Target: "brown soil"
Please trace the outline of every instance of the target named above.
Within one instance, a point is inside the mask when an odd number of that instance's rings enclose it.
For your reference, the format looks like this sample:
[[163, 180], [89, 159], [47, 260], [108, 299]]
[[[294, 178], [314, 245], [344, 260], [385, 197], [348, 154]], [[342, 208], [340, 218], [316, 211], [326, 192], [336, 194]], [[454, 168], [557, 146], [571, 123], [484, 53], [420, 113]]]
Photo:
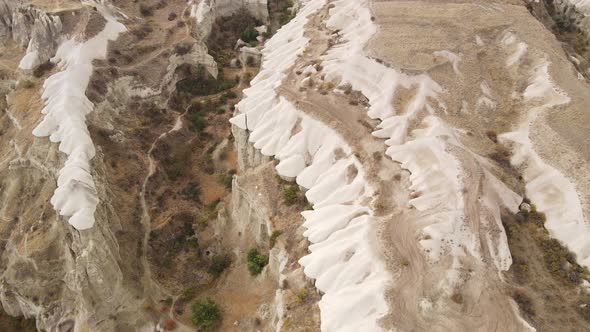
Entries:
[[569, 282], [554, 275], [546, 268], [543, 249], [538, 245], [535, 237], [541, 236], [537, 227], [529, 222], [524, 221], [523, 217], [507, 213], [503, 220], [508, 235], [508, 239], [514, 263], [506, 274], [507, 280], [510, 286], [507, 290], [508, 294], [514, 298], [520, 307], [521, 315], [526, 319], [539, 331], [575, 331], [590, 330], [590, 320], [583, 316], [582, 306], [590, 305], [588, 293], [588, 289], [576, 283]]
[[16, 318], [9, 316], [3, 311], [0, 305], [0, 330], [7, 332], [36, 332], [35, 319], [25, 319], [21, 317]]
[[88, 21], [84, 25], [84, 32], [82, 35], [85, 40], [88, 40], [95, 36], [103, 30], [105, 26], [107, 21], [101, 14], [96, 11], [90, 10]]

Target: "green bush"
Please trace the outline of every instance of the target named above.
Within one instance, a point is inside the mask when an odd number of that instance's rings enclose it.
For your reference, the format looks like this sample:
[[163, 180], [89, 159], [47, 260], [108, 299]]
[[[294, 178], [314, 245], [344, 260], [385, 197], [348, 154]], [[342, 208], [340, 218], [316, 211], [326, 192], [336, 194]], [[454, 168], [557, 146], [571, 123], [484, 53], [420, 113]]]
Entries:
[[216, 80], [202, 65], [199, 65], [196, 70], [192, 69], [186, 69], [190, 71], [189, 78], [181, 80], [176, 83], [176, 89], [178, 93], [185, 93], [198, 96], [205, 96], [214, 94], [233, 88], [236, 84], [234, 80], [230, 79], [226, 79], [223, 73], [223, 68], [219, 68], [218, 76]]
[[283, 232], [280, 230], [274, 230], [271, 234], [269, 241], [269, 244], [272, 249], [275, 246], [276, 242], [276, 241], [280, 235], [282, 235]]
[[192, 306], [192, 322], [197, 326], [203, 331], [208, 331], [218, 323], [221, 319], [221, 314], [218, 305], [212, 300], [209, 298], [208, 298], [195, 302]]
[[[0, 305], [0, 327], [4, 325], [11, 331], [28, 332], [33, 332], [37, 331], [35, 321], [35, 319], [27, 319], [23, 317], [17, 317], [9, 316], [3, 309]], [[4, 321], [6, 325], [3, 324]]]
[[192, 44], [188, 43], [180, 43], [174, 46], [174, 53], [180, 56], [185, 55], [191, 52], [192, 48]]
[[530, 297], [525, 293], [522, 291], [518, 290], [514, 290], [512, 294], [512, 297], [514, 300], [518, 305], [520, 310], [526, 317], [530, 318], [535, 316], [535, 311], [534, 304]]
[[188, 113], [199, 113], [203, 111], [203, 103], [199, 101], [192, 103], [188, 108]]
[[215, 220], [217, 215], [217, 208], [220, 202], [220, 200], [218, 199], [204, 206], [201, 214], [198, 218], [197, 221], [197, 225], [199, 225], [201, 229], [204, 229], [208, 224], [209, 220]]
[[296, 292], [296, 297], [298, 302], [303, 302], [307, 299], [309, 294], [308, 294], [307, 290], [303, 289], [301, 289]]
[[197, 132], [200, 133], [207, 127], [207, 123], [201, 112], [196, 112], [192, 113], [188, 113], [187, 117], [188, 117], [192, 129]]
[[177, 253], [182, 250], [194, 249], [198, 249], [198, 241], [196, 238], [192, 237], [193, 233], [192, 226], [188, 229], [188, 233], [180, 234], [175, 237], [172, 245], [171, 252]]
[[290, 22], [295, 16], [295, 13], [288, 9], [286, 9], [281, 13], [279, 18], [279, 22], [281, 26], [286, 24]]
[[557, 240], [550, 237], [544, 226], [546, 219], [545, 214], [537, 211], [535, 205], [531, 203], [531, 208], [530, 212], [521, 214], [525, 217], [526, 222], [531, 224], [537, 229], [542, 231], [535, 233], [535, 239], [541, 251], [542, 249], [545, 266], [556, 279], [560, 279], [573, 285], [578, 285], [584, 279], [588, 278], [589, 273], [587, 268], [581, 266], [577, 263], [575, 255], [571, 252]]
[[191, 182], [182, 190], [182, 194], [185, 199], [189, 199], [198, 201], [200, 200], [201, 190], [200, 184], [196, 182]]
[[213, 174], [215, 171], [215, 165], [212, 157], [212, 153], [207, 153], [204, 158], [200, 160], [200, 166], [203, 171], [208, 174]]
[[267, 255], [260, 254], [256, 248], [253, 248], [248, 251], [247, 256], [247, 263], [250, 274], [254, 276], [260, 274], [266, 265], [268, 264], [269, 258]]
[[[242, 33], [246, 35], [251, 33], [250, 28], [263, 24], [257, 21], [243, 6], [239, 11], [230, 16], [218, 17], [214, 23], [206, 43], [210, 53], [213, 56], [217, 63], [228, 64], [235, 55], [233, 48], [237, 39], [241, 38]], [[249, 35], [247, 38], [251, 38]]]
[[240, 38], [245, 42], [248, 43], [254, 41], [255, 41], [259, 34], [258, 33], [254, 26], [250, 25], [252, 26], [247, 27], [241, 34]]
[[[48, 61], [38, 66], [33, 72], [34, 77], [38, 78], [42, 77], [45, 73], [50, 71], [56, 66], [50, 61]], [[0, 77], [2, 76], [1, 74]]]
[[270, 39], [272, 36], [272, 32], [268, 31], [267, 31], [263, 33], [262, 32], [262, 36], [266, 39]]
[[528, 222], [533, 222], [536, 226], [540, 227], [544, 227], [545, 221], [546, 221], [546, 217], [544, 213], [540, 212], [537, 211], [535, 205], [531, 205], [531, 211], [525, 214], [526, 217]]
[[218, 278], [223, 272], [223, 271], [229, 267], [231, 263], [231, 259], [226, 255], [223, 255], [219, 256], [214, 256], [210, 265], [208, 269], [208, 273], [210, 273], [214, 278]]
[[198, 247], [198, 240], [195, 238], [190, 238], [185, 241], [185, 246], [192, 249], [197, 249]]
[[221, 202], [220, 199], [216, 199], [205, 206], [205, 208], [208, 212], [213, 213], [217, 211], [217, 208]]
[[[232, 90], [228, 91], [225, 95], [226, 99], [230, 100], [233, 99], [237, 98], [239, 96]], [[239, 82], [239, 79], [238, 80]]]
[[512, 269], [517, 283], [522, 284], [526, 283], [530, 278], [529, 268], [525, 261], [518, 259], [513, 258], [513, 263], [511, 269]]
[[586, 268], [583, 268], [576, 263], [575, 255], [566, 248], [556, 239], [544, 239], [540, 241], [540, 246], [542, 249], [546, 267], [554, 276], [562, 278], [566, 282], [576, 285], [580, 283], [582, 279], [588, 277], [588, 272]]
[[298, 202], [299, 200], [299, 189], [297, 185], [290, 185], [290, 186], [284, 189], [283, 192], [283, 196], [284, 200], [287, 205], [292, 205]]
[[181, 297], [183, 300], [190, 300], [195, 297], [196, 291], [194, 287], [190, 287], [186, 289], [185, 289], [182, 294]]

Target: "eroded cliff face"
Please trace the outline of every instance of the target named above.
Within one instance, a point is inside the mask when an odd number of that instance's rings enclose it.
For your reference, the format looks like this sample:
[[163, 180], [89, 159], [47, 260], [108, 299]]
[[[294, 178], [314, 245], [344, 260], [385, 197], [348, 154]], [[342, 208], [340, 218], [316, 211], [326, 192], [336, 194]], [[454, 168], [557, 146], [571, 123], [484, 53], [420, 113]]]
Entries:
[[26, 49], [26, 54], [21, 60], [19, 64], [19, 69], [28, 71], [32, 71], [49, 60], [54, 55], [61, 40], [63, 26], [59, 16], [48, 14], [38, 8], [31, 6], [27, 6], [25, 2], [17, 1], [3, 1], [0, 5], [0, 39], [3, 43], [14, 42]]
[[590, 77], [590, 20], [588, 16], [590, 12], [590, 8], [589, 4], [583, 1], [567, 0], [557, 0], [553, 1], [529, 1], [527, 5], [532, 14], [542, 23], [555, 34], [556, 38], [562, 42], [562, 46], [572, 62], [580, 74], [587, 79]]
[[[587, 328], [590, 302], [586, 287], [590, 251], [588, 243], [588, 148], [584, 140], [588, 133], [585, 35], [586, 17], [579, 1], [530, 2], [529, 8], [569, 46], [559, 43], [517, 0], [492, 1], [484, 4], [467, 2], [312, 0], [294, 4], [284, 1], [62, 1], [57, 4], [38, 0], [0, 3], [1, 70], [0, 167], [0, 303], [7, 314], [35, 319], [39, 330], [80, 331], [193, 330], [192, 303], [212, 297], [224, 315], [215, 327], [222, 331], [374, 331], [394, 329], [445, 330]], [[269, 257], [267, 266], [250, 275], [248, 253], [252, 248]]]
[[[183, 118], [192, 101], [176, 94], [177, 83], [188, 78], [202, 65], [212, 77], [217, 76], [217, 65], [202, 41], [195, 39], [197, 26], [185, 1], [170, 1], [162, 8], [156, 1], [148, 4], [149, 16], [139, 4], [117, 1], [113, 3], [101, 1], [67, 2], [53, 7], [51, 3], [27, 2], [6, 1], [1, 4], [4, 51], [2, 55], [4, 110], [1, 117], [0, 200], [1, 260], [0, 302], [6, 314], [35, 319], [38, 330], [81, 331], [135, 331], [142, 327], [153, 329], [161, 321], [175, 315], [159, 301], [185, 292], [196, 275], [211, 280], [206, 272], [208, 260], [194, 266], [195, 251], [185, 252], [183, 257], [158, 255], [159, 239], [170, 236], [172, 241], [188, 228], [192, 234], [196, 216], [204, 205], [228, 195], [226, 187], [217, 184], [217, 174], [206, 174], [195, 168], [198, 177], [204, 176], [211, 184], [203, 184], [203, 190], [211, 191], [185, 201], [186, 211], [177, 211], [179, 204], [162, 206], [154, 192], [182, 191], [192, 180], [187, 177], [169, 184], [168, 170], [176, 167], [167, 155], [167, 144], [183, 146], [182, 140], [209, 140], [214, 147], [229, 133], [228, 113], [206, 118], [221, 129], [215, 138], [198, 134], [191, 121]], [[73, 221], [78, 205], [87, 206], [85, 202], [97, 202], [91, 223]], [[51, 130], [36, 137], [32, 134], [44, 117]], [[186, 273], [175, 275], [168, 271], [169, 259]], [[56, 198], [60, 190], [72, 191], [74, 200]], [[80, 142], [93, 144], [92, 153], [75, 148]], [[243, 69], [225, 70], [228, 82]], [[70, 108], [80, 102], [85, 113], [78, 117], [79, 108]], [[187, 306], [184, 320], [190, 325], [190, 311]], [[78, 164], [80, 156], [88, 160], [88, 165]], [[79, 130], [89, 137], [71, 136]], [[64, 99], [52, 99], [55, 93], [65, 95]], [[120, 25], [125, 31], [108, 30]], [[63, 118], [65, 111], [76, 117]], [[218, 170], [227, 169], [224, 162]], [[56, 55], [53, 64], [47, 61]]]
[[[2, 200], [0, 207], [2, 218], [2, 276], [0, 300], [5, 311], [11, 315], [36, 319], [38, 330], [79, 330], [86, 329], [101, 330], [132, 329], [148, 319], [142, 310], [144, 291], [140, 276], [144, 273], [140, 266], [132, 266], [135, 259], [120, 251], [121, 231], [126, 224], [112, 202], [113, 197], [102, 153], [99, 148], [93, 161], [90, 173], [96, 180], [95, 193], [103, 203], [97, 208], [95, 218], [100, 221], [91, 230], [79, 232], [54, 210], [54, 203], [51, 199], [56, 189], [56, 179], [60, 176], [66, 157], [59, 146], [46, 138], [32, 136], [33, 130], [41, 120], [43, 82], [52, 75], [64, 70], [63, 67], [46, 66], [43, 70], [34, 73], [28, 69], [35, 69], [56, 54], [57, 47], [68, 35], [63, 31], [59, 15], [48, 15], [26, 4], [11, 2], [8, 7], [10, 19], [4, 20], [6, 31], [12, 31], [11, 39], [27, 50], [13, 54], [25, 60], [6, 62], [7, 77], [18, 81], [16, 90], [6, 91], [7, 107], [3, 115], [2, 145], [7, 149], [3, 149], [1, 186]], [[79, 18], [78, 23], [68, 27], [68, 34], [86, 30], [85, 19], [96, 15], [94, 7], [100, 3], [91, 3], [66, 14]], [[79, 38], [92, 38], [83, 34]]]
[[[284, 190], [293, 186], [280, 178], [274, 169], [275, 163], [267, 157], [263, 156], [248, 140], [248, 133], [234, 126], [232, 130], [237, 151], [239, 171], [232, 184], [231, 215], [230, 224], [216, 233], [225, 236], [238, 235], [238, 240], [225, 242], [234, 244], [236, 250], [244, 250], [254, 245], [263, 248], [269, 248], [269, 264], [262, 277], [258, 281], [271, 289], [274, 297], [266, 299], [270, 313], [263, 321], [262, 330], [281, 330], [286, 331], [319, 330], [319, 309], [316, 303], [319, 299], [312, 282], [304, 276], [302, 267], [296, 261], [307, 253], [308, 242], [303, 235], [304, 229], [301, 225], [303, 221], [300, 212], [305, 206], [302, 196], [292, 204], [286, 204], [282, 198]], [[239, 325], [241, 329], [248, 330], [257, 328]]]
[[[237, 107], [232, 123], [249, 132], [249, 139], [262, 155], [277, 158], [276, 170], [283, 178], [296, 181], [311, 204], [303, 214], [310, 253], [298, 261], [323, 295], [319, 303], [322, 330], [380, 329], [457, 330], [489, 329], [522, 330], [558, 328], [559, 321], [567, 320], [569, 329], [586, 328], [589, 323], [583, 309], [588, 302], [584, 268], [588, 263], [588, 233], [587, 152], [578, 133], [588, 133], [588, 120], [580, 105], [587, 105], [587, 86], [554, 36], [532, 17], [520, 1], [495, 1], [480, 3], [445, 1], [370, 2], [341, 0], [327, 3], [305, 2], [297, 17], [265, 45], [261, 70]], [[552, 290], [550, 297], [566, 299], [559, 310], [534, 289], [538, 284]]]

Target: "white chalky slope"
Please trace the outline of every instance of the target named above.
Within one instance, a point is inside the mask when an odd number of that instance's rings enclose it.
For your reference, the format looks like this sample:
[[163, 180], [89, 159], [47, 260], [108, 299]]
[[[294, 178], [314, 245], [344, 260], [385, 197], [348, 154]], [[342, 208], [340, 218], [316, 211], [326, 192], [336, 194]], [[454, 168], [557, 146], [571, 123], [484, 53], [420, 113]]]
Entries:
[[[306, 230], [305, 235], [312, 244], [309, 248], [311, 253], [300, 260], [306, 275], [316, 280], [316, 287], [324, 293], [320, 302], [321, 326], [322, 331], [379, 331], [378, 320], [389, 311], [383, 295], [390, 279], [376, 249], [375, 221], [368, 207], [374, 192], [366, 183], [362, 166], [352, 154], [351, 150], [337, 134], [320, 122], [310, 118], [296, 109], [293, 104], [276, 94], [275, 88], [279, 86], [286, 70], [291, 67], [308, 42], [303, 33], [307, 16], [317, 11], [324, 3], [320, 1], [308, 1], [295, 18], [268, 41], [264, 48], [262, 69], [252, 82], [252, 87], [244, 91], [246, 97], [236, 106], [239, 113], [230, 121], [236, 126], [251, 131], [249, 140], [265, 155], [274, 156], [281, 161], [276, 168], [279, 175], [295, 178], [298, 184], [307, 189], [306, 196], [313, 205], [315, 210], [303, 212]], [[349, 178], [351, 168], [356, 169], [355, 176]]]
[[95, 149], [86, 125], [86, 117], [93, 109], [93, 105], [85, 94], [86, 89], [93, 71], [92, 61], [96, 59], [105, 59], [107, 50], [108, 42], [117, 38], [125, 29], [124, 25], [120, 23], [109, 13], [108, 9], [101, 5], [96, 5], [107, 21], [103, 31], [85, 42], [80, 43], [74, 38], [66, 41], [59, 47], [53, 61], [57, 62], [61, 71], [49, 77], [44, 84], [44, 91], [42, 97], [45, 102], [45, 107], [41, 110], [45, 117], [33, 131], [34, 135], [40, 137], [49, 136], [50, 140], [59, 144], [59, 150], [68, 156], [64, 166], [59, 172], [57, 187], [50, 201], [59, 214], [68, 218], [71, 225], [80, 230], [91, 228], [95, 221], [94, 214], [99, 201], [91, 171], [90, 161], [95, 156]]

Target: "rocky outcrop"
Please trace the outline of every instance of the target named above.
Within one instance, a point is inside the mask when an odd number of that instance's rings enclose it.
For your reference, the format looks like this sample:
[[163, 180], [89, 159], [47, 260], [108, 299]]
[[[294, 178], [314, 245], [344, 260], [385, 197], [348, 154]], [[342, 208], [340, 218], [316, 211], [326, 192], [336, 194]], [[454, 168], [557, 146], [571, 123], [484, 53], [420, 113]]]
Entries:
[[249, 47], [245, 46], [241, 48], [240, 49], [240, 55], [238, 59], [242, 64], [246, 64], [248, 66], [259, 66], [261, 61], [262, 54], [261, 54], [260, 50], [254, 47]]
[[235, 145], [238, 158], [237, 159], [238, 166], [241, 171], [251, 168], [253, 168], [271, 160], [268, 156], [264, 156], [261, 152], [248, 142], [248, 135], [247, 131], [241, 129], [235, 126], [232, 126], [232, 133], [235, 140]]
[[[285, 210], [276, 194], [277, 179], [274, 160], [266, 156], [249, 141], [250, 132], [232, 125], [232, 133], [235, 139], [239, 175], [234, 177], [232, 184], [231, 215], [231, 223], [226, 223], [232, 230], [252, 239], [258, 247], [265, 247], [273, 237], [276, 243], [269, 251], [269, 263], [262, 276], [276, 288], [274, 299], [267, 299], [266, 314], [261, 315], [267, 327], [261, 330], [289, 331], [293, 329], [284, 322], [297, 322], [303, 328], [315, 331], [319, 329], [319, 309], [314, 301], [319, 294], [309, 294], [304, 290], [313, 287], [306, 277], [301, 266], [296, 263], [297, 258], [307, 253], [308, 243], [304, 240], [302, 222], [298, 209]], [[282, 235], [280, 239], [275, 238], [278, 230]], [[217, 235], [228, 234], [227, 229]], [[241, 330], [250, 330], [246, 326]], [[251, 327], [254, 328], [261, 331], [260, 327]]]
[[216, 0], [215, 3], [215, 7], [217, 11], [217, 16], [227, 16], [238, 11], [242, 8], [244, 8], [253, 16], [261, 21], [266, 22], [268, 19], [268, 0], [238, 0], [240, 1], [232, 0]]
[[[53, 208], [50, 200], [57, 186], [56, 180], [65, 172], [59, 172], [66, 163], [67, 157], [51, 139], [35, 138], [31, 133], [41, 120], [42, 101], [40, 96], [46, 76], [30, 78], [28, 87], [10, 91], [7, 98], [10, 121], [2, 114], [2, 133], [0, 139], [0, 213], [0, 302], [4, 311], [10, 315], [35, 318], [38, 330], [57, 331], [77, 331], [81, 330], [104, 331], [135, 330], [148, 320], [143, 309], [144, 289], [143, 271], [138, 258], [141, 247], [135, 247], [143, 237], [142, 226], [125, 227], [130, 219], [121, 214], [126, 212], [116, 208], [113, 191], [116, 186], [109, 182], [105, 162], [105, 151], [98, 147], [91, 167], [85, 168], [89, 176], [95, 179], [96, 194], [101, 203], [93, 215], [97, 222], [94, 228], [81, 231], [69, 225], [66, 218], [59, 216]], [[41, 63], [51, 57], [60, 38], [60, 20], [31, 7], [17, 7], [17, 3], [6, 1], [0, 5], [0, 9], [12, 11], [12, 15], [2, 15], [1, 24], [4, 37], [13, 39], [22, 46], [28, 46], [34, 63]], [[86, 84], [66, 77], [64, 86], [56, 89], [73, 99], [77, 100], [68, 84], [77, 84], [83, 96]], [[71, 101], [51, 103], [59, 111], [75, 104]], [[68, 67], [80, 74], [84, 71], [92, 72], [92, 66], [81, 69], [70, 63]], [[101, 121], [108, 121], [109, 114], [104, 112]], [[84, 8], [79, 11], [86, 14], [93, 9]], [[57, 125], [77, 123], [65, 120]], [[75, 171], [84, 169], [77, 162]], [[69, 188], [75, 187], [79, 182], [74, 182]], [[56, 73], [63, 78], [64, 71]], [[78, 55], [77, 60], [87, 60]], [[73, 47], [80, 46], [72, 41]]]
[[191, 45], [186, 45], [186, 49], [182, 50], [178, 50], [170, 56], [166, 74], [162, 81], [162, 90], [169, 93], [175, 90], [177, 82], [190, 77], [194, 77], [195, 73], [199, 67], [204, 68], [211, 77], [217, 77], [217, 64], [211, 55], [209, 55], [205, 45], [198, 43]]
[[[130, 284], [121, 267], [126, 265], [114, 233], [121, 230], [119, 219], [109, 202], [98, 209], [96, 217], [99, 222], [91, 231], [79, 232], [57, 217], [48, 201], [55, 187], [54, 177], [56, 171], [54, 167], [63, 162], [50, 143], [37, 142], [21, 156], [6, 155], [1, 161], [12, 160], [9, 167], [0, 169], [0, 232], [2, 237], [0, 263], [0, 304], [9, 315], [36, 318], [38, 330], [52, 330], [67, 331], [85, 326], [93, 330], [113, 331], [122, 326], [134, 326], [141, 321], [141, 313], [137, 311], [141, 304], [132, 289], [138, 289]], [[106, 197], [109, 189], [104, 180], [104, 166], [101, 155], [96, 157], [97, 186], [102, 197]], [[31, 193], [23, 196], [18, 193]]]
[[23, 48], [26, 48], [26, 56], [20, 61], [19, 69], [26, 71], [32, 71], [41, 64], [46, 62], [54, 55], [60, 41], [60, 35], [62, 30], [62, 26], [60, 18], [53, 15], [49, 15], [42, 11], [32, 6], [25, 6], [21, 3], [17, 1], [3, 0], [0, 4], [0, 43], [5, 43], [8, 39], [12, 39]]
[[268, 5], [266, 0], [203, 0], [199, 2], [193, 0], [191, 10], [191, 17], [193, 17], [195, 26], [194, 33], [197, 35], [196, 38], [205, 41], [209, 35], [213, 24], [217, 18], [231, 15], [245, 9], [250, 14], [256, 19], [266, 23], [269, 19]]
[[584, 1], [572, 0], [544, 0], [542, 1], [529, 1], [528, 5], [529, 9], [536, 18], [555, 34], [558, 39], [563, 42], [562, 46], [572, 62], [580, 74], [587, 79], [590, 78], [590, 49], [588, 46], [590, 43], [590, 4]]

